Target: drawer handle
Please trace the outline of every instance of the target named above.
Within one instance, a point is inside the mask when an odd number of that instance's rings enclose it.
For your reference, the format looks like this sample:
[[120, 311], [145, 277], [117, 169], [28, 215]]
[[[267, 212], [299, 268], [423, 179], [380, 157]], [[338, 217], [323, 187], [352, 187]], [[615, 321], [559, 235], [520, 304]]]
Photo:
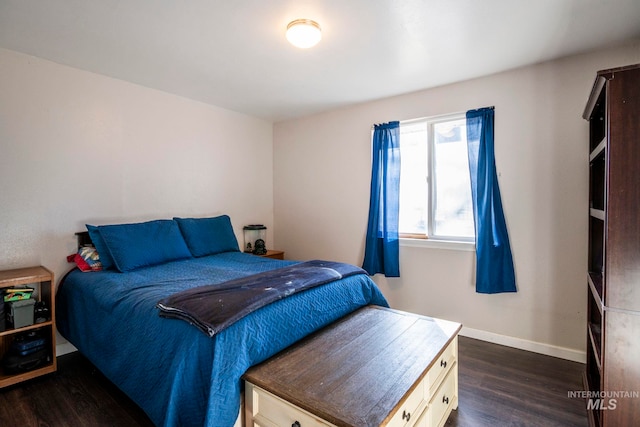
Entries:
[[449, 398], [445, 396], [443, 396], [443, 401], [442, 399], [443, 403], [444, 403], [448, 404], [449, 402]]
[[300, 425], [299, 421], [295, 421], [292, 425], [291, 427], [301, 427], [301, 423]]
[[440, 362], [441, 367], [446, 368], [447, 364], [447, 361], [443, 360], [441, 360], [441, 364]]
[[411, 416], [410, 412], [406, 412], [404, 409], [403, 412], [402, 419], [407, 421], [407, 423], [410, 419], [410, 415]]

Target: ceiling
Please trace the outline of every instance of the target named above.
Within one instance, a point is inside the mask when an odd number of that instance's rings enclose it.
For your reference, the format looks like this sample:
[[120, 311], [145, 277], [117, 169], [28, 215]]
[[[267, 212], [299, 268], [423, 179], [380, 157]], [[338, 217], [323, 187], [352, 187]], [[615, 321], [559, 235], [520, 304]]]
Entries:
[[[534, 1], [500, 0], [0, 0], [0, 46], [67, 65], [135, 83], [273, 121], [285, 120], [339, 107], [459, 81], [619, 43], [625, 40], [640, 37], [640, 0], [538, 0]], [[322, 26], [323, 40], [314, 48], [302, 50], [289, 45], [284, 36], [287, 23], [298, 18], [314, 19]]]

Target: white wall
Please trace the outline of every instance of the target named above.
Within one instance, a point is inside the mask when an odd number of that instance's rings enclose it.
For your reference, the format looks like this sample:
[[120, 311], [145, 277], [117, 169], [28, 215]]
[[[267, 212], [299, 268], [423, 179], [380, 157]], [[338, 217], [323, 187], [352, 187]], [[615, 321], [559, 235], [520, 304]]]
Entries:
[[597, 70], [640, 62], [640, 41], [617, 48], [564, 59], [468, 81], [275, 124], [274, 129], [274, 195], [276, 246], [293, 259], [323, 258], [361, 264], [364, 250], [370, 176], [370, 140], [372, 124], [458, 112], [495, 105], [496, 123], [495, 145], [498, 173], [515, 262], [518, 287], [516, 294], [483, 295], [475, 292], [474, 283], [475, 253], [441, 249], [400, 247], [401, 278], [388, 280], [378, 274], [375, 279], [394, 308], [462, 322], [470, 334], [500, 337], [528, 348], [579, 360], [583, 357], [586, 332], [586, 250], [588, 190], [588, 168], [587, 123], [581, 116]]
[[0, 269], [14, 268], [41, 264], [53, 269], [58, 279], [70, 268], [65, 258], [76, 250], [75, 232], [84, 230], [84, 223], [100, 224], [138, 221], [176, 216], [205, 216], [225, 213], [230, 215], [239, 241], [242, 246], [242, 225], [263, 222], [272, 230], [273, 218], [272, 154], [272, 123], [165, 93], [6, 50], [0, 49]]
[[229, 214], [242, 244], [241, 225], [262, 221], [270, 228], [268, 238], [291, 259], [325, 258], [361, 264], [364, 247], [370, 174], [370, 130], [373, 123], [429, 116], [492, 105], [496, 106], [496, 153], [501, 187], [517, 270], [519, 293], [487, 296], [473, 292], [474, 252], [401, 247], [401, 279], [375, 278], [393, 307], [462, 322], [467, 328], [581, 352], [584, 346], [586, 286], [587, 126], [580, 116], [597, 69], [640, 62], [640, 42], [618, 48], [570, 58], [274, 125], [268, 122], [165, 93], [9, 51], [0, 48], [0, 269], [41, 264], [53, 269], [59, 279], [69, 268], [64, 258], [75, 250], [74, 232], [83, 230], [85, 222], [99, 224], [135, 221], [175, 216]]

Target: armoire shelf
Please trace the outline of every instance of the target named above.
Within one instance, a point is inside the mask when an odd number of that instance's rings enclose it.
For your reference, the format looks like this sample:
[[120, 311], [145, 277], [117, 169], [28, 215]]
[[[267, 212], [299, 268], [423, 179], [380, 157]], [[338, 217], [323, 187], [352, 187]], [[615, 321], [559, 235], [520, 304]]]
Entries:
[[606, 146], [606, 138], [603, 138], [597, 146], [591, 151], [590, 156], [590, 161], [593, 161], [598, 155], [602, 154]]

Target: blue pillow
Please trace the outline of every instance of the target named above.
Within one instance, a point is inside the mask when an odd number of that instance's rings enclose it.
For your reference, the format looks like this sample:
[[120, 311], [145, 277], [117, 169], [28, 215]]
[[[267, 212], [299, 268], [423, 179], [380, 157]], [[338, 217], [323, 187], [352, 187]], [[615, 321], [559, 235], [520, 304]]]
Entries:
[[191, 258], [191, 254], [184, 240], [177, 224], [171, 220], [156, 220], [140, 223], [99, 226], [98, 230], [108, 249], [116, 267], [121, 272], [131, 271], [138, 268], [155, 265], [180, 259]]
[[105, 270], [113, 268], [115, 264], [105, 243], [99, 231], [97, 226], [86, 224], [87, 229], [94, 247], [98, 253], [103, 270]]
[[230, 217], [226, 215], [209, 218], [174, 218], [179, 227], [193, 257], [200, 257], [224, 252], [239, 251], [239, 246], [231, 224]]

